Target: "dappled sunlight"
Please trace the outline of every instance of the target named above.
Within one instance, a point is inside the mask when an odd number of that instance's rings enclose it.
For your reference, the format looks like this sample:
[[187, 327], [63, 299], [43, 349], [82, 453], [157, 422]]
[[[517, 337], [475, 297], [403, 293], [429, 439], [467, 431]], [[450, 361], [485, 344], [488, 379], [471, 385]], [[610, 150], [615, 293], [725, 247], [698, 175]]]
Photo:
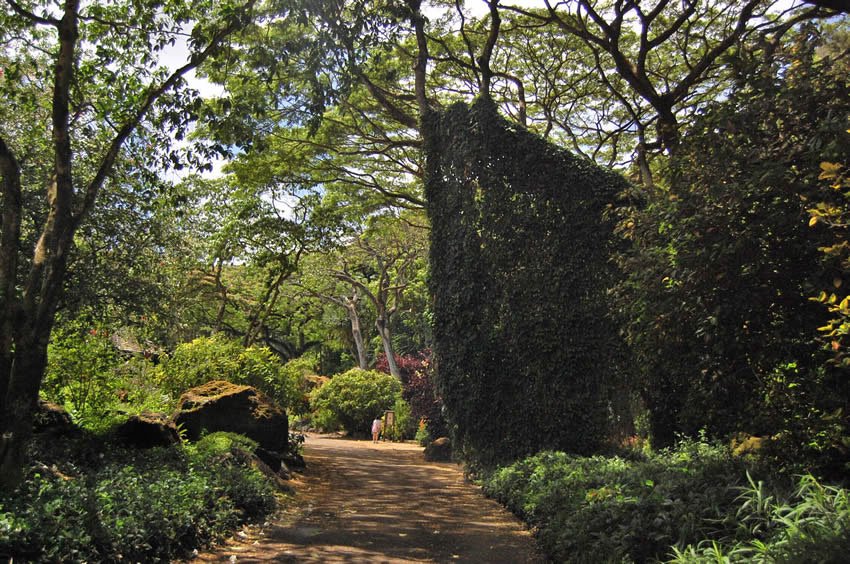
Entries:
[[537, 562], [530, 533], [498, 504], [485, 498], [477, 487], [464, 480], [461, 467], [456, 464], [425, 462], [420, 447], [410, 444], [378, 443], [310, 436], [305, 446], [307, 471], [296, 488], [298, 511], [294, 518], [271, 525], [261, 537], [250, 538], [241, 546], [232, 546], [212, 560], [235, 555], [239, 562], [350, 562], [354, 563], [397, 562]]

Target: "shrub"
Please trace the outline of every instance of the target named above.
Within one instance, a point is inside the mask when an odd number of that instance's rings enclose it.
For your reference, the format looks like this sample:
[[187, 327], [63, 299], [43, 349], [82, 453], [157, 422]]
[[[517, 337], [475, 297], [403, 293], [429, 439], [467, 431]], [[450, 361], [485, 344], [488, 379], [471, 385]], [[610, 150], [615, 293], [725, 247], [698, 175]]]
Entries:
[[300, 382], [301, 373], [293, 370], [286, 370], [278, 358], [267, 348], [254, 346], [245, 348], [238, 342], [217, 334], [210, 337], [204, 337], [177, 346], [174, 352], [162, 363], [160, 371], [160, 382], [164, 389], [174, 397], [191, 388], [215, 379], [226, 380], [233, 383], [249, 385], [258, 389], [268, 396], [277, 404], [287, 409], [297, 405], [301, 400], [302, 395]]
[[[0, 554], [16, 560], [37, 562], [80, 561], [165, 561], [185, 555], [194, 548], [221, 537], [247, 518], [259, 518], [272, 510], [275, 502], [273, 487], [257, 471], [242, 463], [235, 457], [221, 458], [223, 447], [218, 444], [195, 450], [178, 447], [140, 452], [94, 442], [54, 451], [56, 459], [46, 459], [57, 470], [32, 472], [22, 487], [10, 496], [0, 498]], [[79, 460], [69, 460], [65, 455], [69, 452], [80, 454]], [[40, 450], [39, 457], [49, 454], [50, 450]]]
[[239, 356], [242, 349], [241, 345], [220, 335], [210, 337], [203, 337], [177, 346], [172, 354], [163, 360], [160, 371], [160, 381], [163, 388], [175, 397], [187, 389], [194, 387], [215, 379], [220, 379], [234, 382], [238, 378], [239, 368]]
[[[448, 436], [448, 428], [443, 413], [443, 403], [437, 392], [434, 380], [434, 367], [431, 361], [431, 349], [426, 349], [414, 355], [396, 355], [396, 361], [401, 373], [401, 377], [403, 385], [402, 396], [410, 407], [412, 420], [418, 421], [423, 418], [427, 421], [429, 428], [435, 437]], [[376, 361], [376, 370], [389, 373], [388, 365], [385, 354], [381, 354]]]
[[293, 397], [290, 407], [293, 414], [300, 415], [306, 414], [309, 410], [309, 384], [305, 378], [306, 376], [315, 374], [316, 362], [314, 359], [305, 356], [290, 360], [284, 364], [281, 370], [284, 379], [293, 384]]
[[423, 447], [428, 445], [432, 440], [432, 439], [427, 423], [426, 419], [420, 419], [416, 433], [414, 438], [419, 445]]
[[248, 518], [257, 518], [269, 513], [274, 509], [275, 501], [272, 485], [261, 474], [251, 466], [245, 455], [252, 453], [259, 447], [257, 442], [243, 435], [225, 432], [215, 432], [203, 437], [192, 447], [186, 446], [191, 466], [201, 473], [209, 472], [209, 477], [219, 485], [221, 495], [232, 501], [235, 509]]
[[311, 395], [311, 404], [314, 411], [330, 414], [351, 434], [367, 434], [373, 419], [394, 406], [401, 393], [401, 384], [392, 376], [378, 372], [363, 370], [356, 368], [335, 376], [323, 386], [315, 390]]
[[393, 426], [384, 430], [383, 436], [392, 441], [402, 441], [407, 438], [413, 437], [416, 430], [416, 423], [411, 414], [411, 408], [403, 398], [398, 397], [395, 402], [392, 408], [395, 415], [395, 421]]
[[592, 554], [594, 561], [645, 561], [661, 558], [668, 554], [671, 546], [681, 546], [698, 539], [718, 539], [734, 532], [734, 505], [744, 473], [741, 462], [732, 458], [727, 449], [696, 442], [687, 442], [672, 450], [668, 450], [640, 460], [628, 460], [617, 457], [578, 457], [559, 452], [544, 452], [495, 471], [483, 480], [484, 490], [537, 528], [542, 547], [554, 561], [571, 562], [587, 561]]
[[49, 399], [64, 406], [78, 424], [92, 428], [100, 427], [108, 404], [114, 401], [117, 387], [113, 372], [120, 362], [106, 330], [81, 320], [76, 320], [66, 324], [54, 331], [48, 349], [48, 363], [42, 388], [44, 395]]

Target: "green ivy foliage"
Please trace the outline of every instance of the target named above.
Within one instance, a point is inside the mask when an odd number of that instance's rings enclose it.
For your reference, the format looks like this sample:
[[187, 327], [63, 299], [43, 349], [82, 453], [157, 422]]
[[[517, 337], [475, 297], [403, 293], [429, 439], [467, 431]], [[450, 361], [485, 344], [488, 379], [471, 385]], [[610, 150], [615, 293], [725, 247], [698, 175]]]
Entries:
[[438, 386], [454, 429], [455, 440], [469, 460], [488, 464], [512, 459], [547, 448], [587, 454], [600, 448], [607, 435], [610, 400], [625, 378], [625, 355], [616, 327], [609, 317], [606, 292], [617, 279], [609, 258], [613, 251], [612, 223], [603, 218], [606, 209], [627, 186], [625, 179], [577, 157], [502, 119], [492, 103], [482, 98], [469, 107], [458, 103], [442, 113], [433, 113], [424, 118], [427, 164], [426, 188], [432, 229], [430, 286], [434, 301], [434, 336]]
[[401, 383], [390, 375], [375, 371], [371, 371], [354, 368], [344, 373], [336, 375], [327, 383], [311, 393], [311, 405], [314, 410], [329, 414], [342, 425], [345, 430], [352, 434], [369, 434], [372, 421], [377, 417], [382, 416], [385, 410], [392, 409], [397, 401], [401, 401]]

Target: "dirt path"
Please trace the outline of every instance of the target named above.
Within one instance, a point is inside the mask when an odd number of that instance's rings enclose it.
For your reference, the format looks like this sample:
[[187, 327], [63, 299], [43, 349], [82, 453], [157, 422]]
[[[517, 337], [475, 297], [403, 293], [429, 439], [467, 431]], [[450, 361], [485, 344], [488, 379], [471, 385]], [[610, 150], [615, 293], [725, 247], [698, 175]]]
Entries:
[[545, 561], [536, 554], [532, 536], [521, 523], [494, 501], [484, 498], [477, 487], [464, 481], [460, 467], [454, 464], [425, 462], [420, 447], [410, 444], [374, 443], [310, 435], [305, 445], [306, 472], [295, 480], [296, 503], [265, 527], [243, 530], [227, 545], [214, 553], [201, 555], [194, 562], [236, 561], [241, 562], [355, 563], [408, 562], [535, 563]]

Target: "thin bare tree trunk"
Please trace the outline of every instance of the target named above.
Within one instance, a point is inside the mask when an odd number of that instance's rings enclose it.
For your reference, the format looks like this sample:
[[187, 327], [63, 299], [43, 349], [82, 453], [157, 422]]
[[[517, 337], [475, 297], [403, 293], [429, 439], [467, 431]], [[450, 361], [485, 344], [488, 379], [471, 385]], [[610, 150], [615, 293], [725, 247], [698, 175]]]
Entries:
[[379, 313], [378, 317], [376, 320], [376, 325], [384, 350], [387, 360], [389, 370], [391, 375], [400, 381], [402, 380], [400, 370], [395, 359], [394, 351], [387, 319], [383, 314]]
[[353, 296], [350, 300], [346, 300], [345, 305], [350, 321], [352, 330], [352, 334], [358, 359], [358, 365], [360, 369], [366, 370], [368, 367], [368, 359], [359, 314], [357, 310], [357, 305], [359, 297], [355, 289]]

